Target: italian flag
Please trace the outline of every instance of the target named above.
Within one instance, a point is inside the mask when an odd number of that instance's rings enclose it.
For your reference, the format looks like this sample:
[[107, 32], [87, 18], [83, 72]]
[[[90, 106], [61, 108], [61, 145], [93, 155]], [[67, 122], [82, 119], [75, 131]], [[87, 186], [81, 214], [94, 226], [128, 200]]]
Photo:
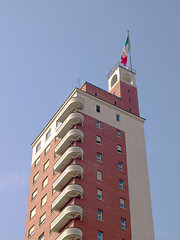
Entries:
[[129, 35], [128, 35], [124, 46], [123, 49], [121, 57], [121, 62], [125, 67], [127, 63], [127, 55], [130, 50], [130, 44]]

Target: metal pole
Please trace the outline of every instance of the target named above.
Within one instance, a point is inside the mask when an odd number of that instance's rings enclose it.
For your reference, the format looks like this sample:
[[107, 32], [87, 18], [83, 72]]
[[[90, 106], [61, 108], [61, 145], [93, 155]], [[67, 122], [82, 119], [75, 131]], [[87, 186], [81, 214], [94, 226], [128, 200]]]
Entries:
[[[132, 73], [132, 67], [131, 54], [131, 44], [130, 47], [129, 51], [130, 63], [130, 67]], [[129, 42], [130, 44], [129, 31], [130, 30], [127, 30], [128, 34]]]

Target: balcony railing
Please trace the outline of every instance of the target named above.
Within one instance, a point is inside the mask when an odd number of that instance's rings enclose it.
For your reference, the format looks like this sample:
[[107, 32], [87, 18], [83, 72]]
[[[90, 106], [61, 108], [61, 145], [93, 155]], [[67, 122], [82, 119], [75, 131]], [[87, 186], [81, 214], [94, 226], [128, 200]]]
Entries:
[[64, 121], [70, 113], [71, 113], [76, 109], [81, 109], [79, 110], [83, 109], [84, 105], [84, 102], [82, 98], [78, 97], [74, 97], [70, 99], [67, 103], [62, 109], [59, 115], [58, 121], [60, 122], [64, 122]]
[[62, 138], [75, 124], [82, 124], [84, 120], [84, 116], [80, 113], [71, 113], [66, 119], [59, 127], [56, 131], [56, 135], [58, 138]]
[[69, 165], [56, 180], [53, 184], [53, 189], [57, 191], [61, 191], [64, 187], [72, 178], [77, 177], [78, 177], [82, 178], [83, 176], [83, 168], [79, 165]]
[[57, 172], [62, 172], [66, 167], [72, 160], [72, 159], [79, 158], [82, 160], [83, 158], [83, 150], [82, 148], [78, 146], [76, 146], [68, 148], [65, 152], [55, 164], [54, 166], [54, 170]]
[[82, 230], [78, 229], [80, 228], [75, 228], [71, 227], [73, 228], [68, 228], [65, 230], [64, 231], [56, 240], [70, 240], [68, 239], [75, 240], [82, 240], [83, 234]]
[[82, 141], [84, 136], [83, 132], [79, 129], [71, 129], [62, 139], [59, 143], [55, 148], [55, 153], [58, 154], [62, 155], [67, 148], [75, 141], [81, 140]]
[[71, 219], [80, 218], [78, 219], [82, 220], [83, 210], [80, 206], [76, 205], [72, 205], [68, 206], [55, 218], [51, 224], [51, 230], [54, 232], [60, 233], [59, 232]]
[[58, 196], [52, 203], [52, 210], [59, 211], [64, 207], [67, 202], [68, 202], [74, 197], [78, 197], [82, 198], [83, 194], [83, 190], [82, 186], [81, 186], [77, 184], [70, 184], [72, 185], [67, 185], [67, 186]]

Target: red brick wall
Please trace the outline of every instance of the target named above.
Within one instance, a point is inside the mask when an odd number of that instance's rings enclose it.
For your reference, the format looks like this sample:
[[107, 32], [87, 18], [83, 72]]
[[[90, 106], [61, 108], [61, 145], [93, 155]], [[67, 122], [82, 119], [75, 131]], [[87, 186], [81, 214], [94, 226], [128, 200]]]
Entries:
[[[84, 176], [82, 180], [77, 178], [75, 182], [82, 186], [84, 190], [83, 199], [75, 199], [75, 203], [83, 207], [83, 221], [75, 220], [75, 226], [83, 230], [83, 239], [88, 240], [97, 239], [98, 230], [104, 232], [104, 240], [113, 239], [121, 240], [122, 239], [131, 240], [131, 234], [130, 213], [129, 204], [128, 182], [127, 171], [126, 147], [125, 142], [125, 135], [124, 131], [121, 138], [117, 137], [116, 134], [117, 129], [102, 122], [101, 123], [101, 129], [96, 128], [96, 120], [84, 114], [85, 119], [83, 127], [77, 127], [82, 129], [84, 133], [84, 139], [83, 143], [78, 143], [84, 150], [84, 157], [83, 161], [77, 160], [77, 163], [83, 167], [84, 171]], [[127, 223], [127, 231], [121, 229], [121, 217], [126, 219]], [[97, 210], [99, 209], [103, 210], [103, 222], [98, 220], [97, 219]], [[97, 199], [97, 189], [103, 190], [103, 201]], [[125, 199], [126, 205], [126, 209], [120, 208], [120, 197]], [[102, 153], [102, 163], [97, 162], [96, 157], [97, 152]], [[97, 180], [97, 170], [102, 171], [102, 181]], [[119, 179], [124, 180], [124, 190], [119, 188]], [[96, 137], [97, 135], [101, 137], [102, 144], [100, 145], [96, 143]], [[123, 162], [123, 172], [118, 169], [118, 163], [119, 161]], [[122, 145], [122, 154], [117, 152], [117, 144]]]
[[[121, 81], [122, 82], [117, 83], [114, 87], [110, 92], [110, 93], [103, 90], [91, 84], [86, 82], [82, 87], [81, 90], [86, 92], [103, 100], [110, 103], [110, 104], [115, 105], [120, 108], [127, 111], [139, 116], [139, 109], [138, 102], [137, 89], [134, 87], [126, 83]], [[129, 101], [130, 98], [130, 103]]]
[[[29, 190], [29, 196], [27, 212], [26, 226], [25, 235], [25, 240], [29, 239], [28, 238], [28, 231], [34, 223], [35, 225], [35, 229], [34, 234], [30, 239], [34, 240], [38, 240], [38, 238], [44, 231], [45, 235], [45, 239], [49, 239], [53, 240], [57, 238], [58, 234], [54, 233], [50, 235], [50, 225], [51, 223], [58, 214], [58, 212], [55, 212], [51, 213], [51, 204], [53, 200], [57, 197], [59, 193], [57, 192], [52, 195], [52, 185], [59, 175], [57, 172], [55, 176], [53, 176], [53, 169], [55, 161], [54, 158], [54, 154], [55, 146], [57, 143], [55, 145], [55, 139], [53, 139], [50, 144], [50, 148], [49, 152], [45, 155], [44, 154], [44, 150], [43, 152], [40, 156], [40, 163], [35, 169], [33, 163], [31, 167], [31, 172]], [[40, 227], [39, 224], [39, 218], [44, 214], [42, 213], [46, 212], [46, 220]], [[41, 209], [41, 199], [47, 192], [47, 202]], [[49, 166], [45, 172], [43, 172], [43, 166], [44, 164], [49, 158], [50, 162]], [[30, 212], [36, 205], [36, 214], [30, 221]], [[42, 187], [42, 182], [46, 177], [47, 175], [48, 177], [48, 184], [43, 190]], [[36, 198], [32, 201], [31, 200], [31, 196], [34, 191], [37, 187], [38, 193]], [[37, 182], [33, 184], [33, 179], [34, 175], [38, 172], [39, 172], [39, 178]]]

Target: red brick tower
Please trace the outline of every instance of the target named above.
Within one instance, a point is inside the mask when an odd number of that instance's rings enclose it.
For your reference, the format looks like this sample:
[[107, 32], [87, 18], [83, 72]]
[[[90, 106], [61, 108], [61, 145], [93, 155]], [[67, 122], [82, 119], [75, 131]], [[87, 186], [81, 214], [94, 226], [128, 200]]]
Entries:
[[146, 155], [144, 135], [144, 119], [139, 116], [138, 99], [134, 73], [118, 65], [109, 75], [109, 93], [87, 82], [79, 89], [75, 89], [62, 106], [53, 117], [32, 144], [33, 151], [29, 195], [26, 224], [25, 239], [40, 240], [71, 240], [110, 240], [153, 240], [154, 236]]

